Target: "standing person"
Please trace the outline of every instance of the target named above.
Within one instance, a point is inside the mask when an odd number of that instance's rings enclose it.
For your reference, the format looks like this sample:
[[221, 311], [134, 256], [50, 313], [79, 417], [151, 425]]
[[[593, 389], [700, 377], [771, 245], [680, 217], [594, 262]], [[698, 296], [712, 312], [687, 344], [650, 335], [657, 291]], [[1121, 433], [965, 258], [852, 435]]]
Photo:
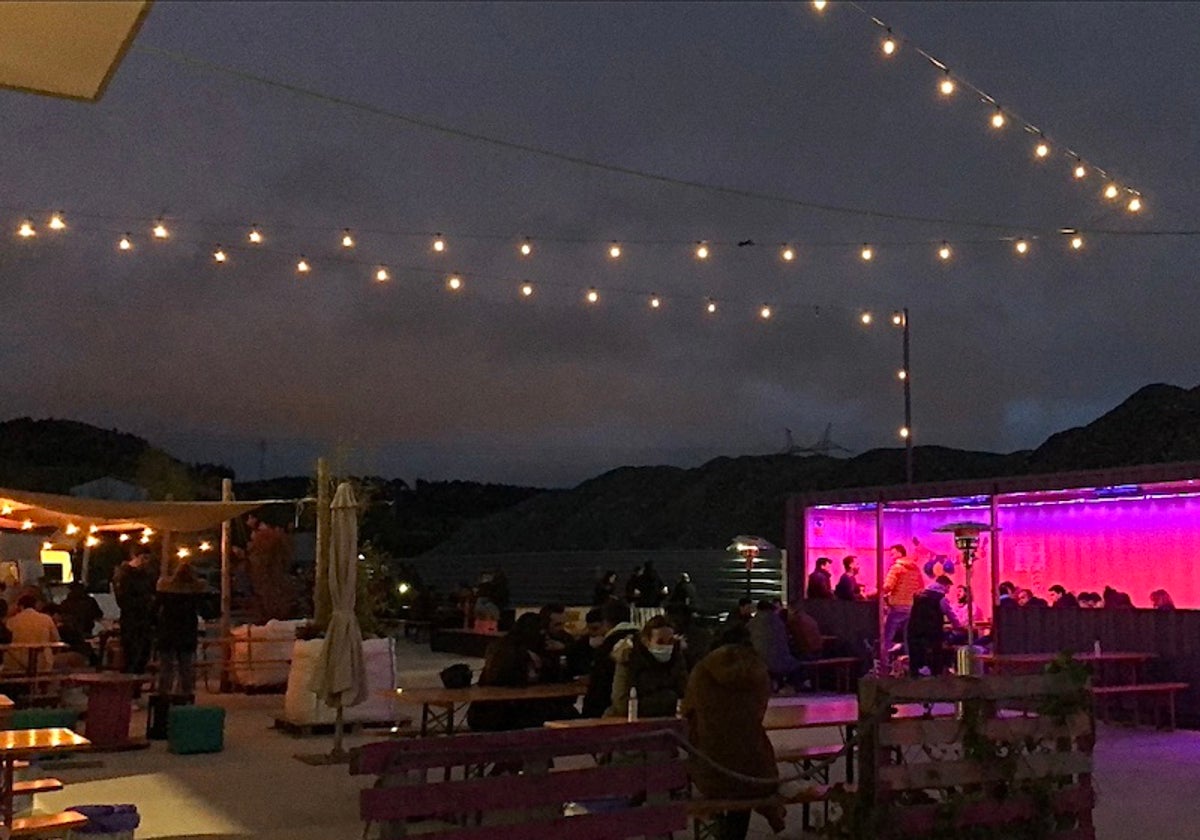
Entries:
[[636, 565], [633, 570], [625, 585], [625, 600], [631, 607], [635, 605], [641, 594], [641, 590], [643, 571], [643, 565]]
[[698, 603], [697, 590], [688, 572], [682, 572], [667, 601], [668, 605], [680, 609], [696, 610]]
[[630, 621], [630, 606], [623, 601], [612, 600], [601, 608], [601, 618], [602, 640], [596, 648], [588, 685], [582, 704], [582, 717], [599, 719], [610, 705], [616, 666], [612, 658], [612, 653], [617, 644], [623, 640], [638, 633], [638, 627]]
[[642, 571], [636, 589], [637, 593], [635, 600], [634, 622], [643, 626], [649, 619], [662, 613], [662, 603], [669, 590], [655, 569], [652, 561], [647, 561], [642, 567]]
[[151, 558], [149, 552], [143, 549], [137, 551], [132, 558], [121, 565], [114, 574], [113, 583], [114, 596], [120, 611], [119, 624], [124, 673], [145, 674], [149, 662], [153, 637], [155, 580], [150, 569]]
[[195, 691], [194, 663], [198, 641], [198, 624], [202, 609], [202, 597], [207, 588], [205, 583], [195, 572], [190, 563], [183, 562], [169, 578], [159, 581], [157, 587], [155, 640], [158, 653], [159, 667], [156, 690], [163, 697], [174, 694], [191, 697]]
[[844, 572], [840, 577], [834, 591], [835, 598], [844, 601], [854, 601], [863, 600], [862, 586], [858, 583], [857, 578], [860, 571], [856, 555], [847, 555], [842, 561]]
[[910, 617], [906, 627], [910, 674], [914, 677], [921, 675], [922, 669], [926, 669], [934, 676], [943, 673], [946, 667], [944, 625], [948, 623], [954, 631], [961, 631], [962, 625], [947, 595], [952, 582], [949, 577], [941, 575], [914, 596]]
[[806, 597], [810, 599], [831, 600], [834, 596], [832, 580], [832, 575], [829, 569], [832, 561], [827, 557], [819, 557], [816, 561], [815, 567], [808, 577], [806, 592]]
[[[762, 779], [761, 784], [732, 778], [704, 762], [689, 756], [688, 775], [703, 796], [715, 800], [756, 799], [773, 795], [777, 790], [778, 769], [772, 744], [761, 723], [771, 695], [771, 681], [766, 665], [750, 644], [749, 634], [744, 626], [735, 625], [726, 629], [722, 644], [700, 661], [689, 677], [681, 710], [688, 728], [688, 741], [701, 753], [718, 765], [745, 776]], [[720, 840], [745, 840], [751, 815], [749, 809], [727, 811], [717, 817]], [[779, 832], [784, 828], [786, 812], [782, 805], [763, 811], [774, 831]]]
[[765, 663], [773, 682], [789, 683], [798, 688], [802, 677], [803, 663], [792, 654], [785, 622], [776, 610], [775, 604], [768, 600], [760, 600], [758, 604], [756, 613], [746, 625], [750, 635], [751, 642], [755, 650]]
[[609, 601], [616, 598], [617, 578], [617, 573], [613, 570], [607, 570], [601, 578], [596, 583], [594, 587], [592, 603], [596, 607], [601, 607]]
[[670, 717], [675, 715], [678, 704], [684, 694], [687, 678], [687, 670], [684, 656], [674, 634], [674, 630], [664, 616], [651, 617], [637, 636], [626, 638], [613, 648], [612, 658], [616, 664], [610, 708], [606, 712], [607, 716], [625, 717], [628, 712], [631, 690], [637, 691], [639, 717]]
[[898, 635], [902, 641], [905, 636], [905, 629], [912, 610], [913, 599], [923, 588], [922, 574], [917, 564], [908, 554], [904, 546], [896, 543], [890, 549], [892, 564], [887, 573], [881, 593], [887, 608], [883, 632], [885, 650], [889, 649]]

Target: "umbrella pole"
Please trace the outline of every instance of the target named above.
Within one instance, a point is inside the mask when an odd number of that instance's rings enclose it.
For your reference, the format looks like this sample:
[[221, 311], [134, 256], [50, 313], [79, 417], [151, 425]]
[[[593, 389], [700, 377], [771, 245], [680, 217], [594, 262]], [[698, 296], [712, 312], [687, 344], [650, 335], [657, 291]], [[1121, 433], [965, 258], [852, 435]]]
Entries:
[[314, 591], [313, 595], [314, 609], [314, 624], [323, 631], [328, 626], [332, 609], [328, 578], [330, 546], [331, 513], [330, 506], [329, 470], [327, 460], [323, 457], [317, 461], [317, 525]]
[[345, 752], [343, 748], [344, 724], [344, 708], [340, 695], [336, 707], [334, 729], [334, 741], [333, 748], [330, 755], [332, 759], [340, 761], [345, 756]]
[[[220, 689], [223, 693], [232, 690], [230, 674], [231, 648], [227, 642], [230, 636], [231, 622], [231, 597], [232, 589], [230, 557], [231, 545], [231, 521], [226, 519], [221, 526], [220, 552], [221, 556], [220, 579], [220, 618], [218, 635], [219, 641], [218, 649], [221, 661], [220, 680]], [[234, 500], [232, 479], [224, 478], [222, 482], [222, 501], [228, 503]]]

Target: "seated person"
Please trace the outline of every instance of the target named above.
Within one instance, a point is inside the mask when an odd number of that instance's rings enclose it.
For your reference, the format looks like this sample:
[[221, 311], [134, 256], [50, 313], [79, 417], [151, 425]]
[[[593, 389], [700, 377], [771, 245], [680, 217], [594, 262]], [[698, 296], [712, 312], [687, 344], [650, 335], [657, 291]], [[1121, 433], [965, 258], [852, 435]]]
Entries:
[[622, 717], [628, 715], [631, 691], [636, 689], [638, 701], [638, 717], [673, 717], [683, 697], [687, 681], [687, 668], [682, 650], [674, 634], [674, 630], [664, 616], [653, 616], [644, 626], [637, 636], [624, 639], [613, 649], [612, 657], [616, 664], [612, 693], [612, 704], [605, 714], [611, 716]]
[[1067, 591], [1061, 584], [1054, 584], [1049, 589], [1049, 598], [1051, 606], [1057, 608], [1078, 608], [1080, 605], [1076, 596]]
[[[12, 637], [11, 644], [47, 644], [61, 641], [57, 627], [52, 617], [35, 609], [39, 599], [37, 595], [31, 592], [21, 594], [16, 606], [17, 612], [8, 618], [6, 624]], [[5, 656], [4, 672], [26, 672], [31, 660], [25, 651], [8, 651]], [[36, 654], [36, 668], [38, 672], [47, 672], [53, 670], [54, 658], [52, 650], [47, 646]]]
[[1101, 596], [1095, 592], [1085, 591], [1080, 593], [1077, 597], [1078, 603], [1081, 608], [1088, 609], [1096, 609], [1101, 607]]
[[758, 609], [754, 616], [747, 624], [753, 648], [764, 661], [774, 683], [788, 683], [797, 688], [802, 686], [804, 663], [791, 652], [785, 620], [777, 611], [774, 602], [767, 600], [763, 600], [758, 602]]
[[640, 629], [630, 621], [631, 611], [627, 602], [612, 598], [601, 607], [601, 623], [602, 641], [596, 650], [582, 707], [582, 717], [595, 718], [603, 716], [611, 701], [616, 665], [612, 658], [612, 653], [617, 644], [623, 640], [638, 633]]
[[1049, 606], [1046, 600], [1034, 595], [1030, 589], [1021, 589], [1017, 591], [1015, 599], [1018, 606], [1025, 607], [1047, 607]]
[[[481, 686], [525, 687], [540, 682], [543, 663], [538, 651], [543, 647], [540, 615], [529, 613], [518, 618], [510, 632], [489, 645], [478, 681]], [[467, 721], [471, 729], [479, 731], [501, 731], [541, 727], [549, 717], [550, 712], [545, 703], [534, 700], [472, 702], [468, 708]]]
[[802, 660], [809, 660], [818, 658], [822, 653], [823, 640], [820, 628], [816, 620], [803, 607], [802, 602], [797, 602], [786, 612], [786, 625], [791, 650], [796, 657]]
[[585, 617], [586, 626], [585, 633], [568, 644], [565, 653], [566, 660], [565, 677], [574, 678], [589, 674], [594, 664], [597, 652], [603, 644], [606, 631], [603, 621], [603, 610], [597, 607], [589, 610]]
[[946, 623], [955, 631], [962, 630], [962, 625], [947, 597], [952, 581], [945, 575], [940, 575], [923, 590], [914, 597], [912, 612], [907, 627], [910, 676], [920, 676], [926, 669], [931, 676], [944, 673], [948, 663], [945, 653]]
[[1172, 598], [1165, 589], [1158, 589], [1150, 592], [1150, 599], [1153, 610], [1175, 610], [1176, 608]]

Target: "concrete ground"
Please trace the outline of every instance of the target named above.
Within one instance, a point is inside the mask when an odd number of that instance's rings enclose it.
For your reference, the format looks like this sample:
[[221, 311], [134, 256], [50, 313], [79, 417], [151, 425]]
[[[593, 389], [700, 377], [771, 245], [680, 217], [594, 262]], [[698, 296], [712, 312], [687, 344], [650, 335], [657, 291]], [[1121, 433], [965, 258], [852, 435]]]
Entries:
[[[357, 792], [371, 781], [349, 776], [345, 765], [314, 767], [296, 760], [293, 755], [328, 752], [330, 736], [296, 738], [270, 729], [283, 704], [281, 695], [202, 695], [199, 702], [220, 704], [227, 709], [224, 753], [181, 757], [169, 754], [161, 741], [142, 751], [100, 754], [104, 767], [72, 769], [47, 766], [43, 771], [66, 782], [65, 790], [37, 797], [38, 809], [57, 810], [78, 804], [135, 802], [143, 818], [137, 838], [304, 840], [359, 840], [363, 827], [357, 816]], [[1190, 836], [1200, 821], [1200, 753], [1200, 732], [1181, 731], [1169, 733], [1102, 726], [1096, 749], [1097, 835], [1101, 840], [1142, 840], [1149, 832], [1158, 837]], [[438, 670], [463, 658], [430, 653], [427, 647], [401, 642], [399, 657], [401, 686], [438, 685]], [[812, 730], [788, 735], [787, 743], [835, 743], [835, 731]], [[760, 840], [775, 836], [757, 814], [752, 822], [751, 837]], [[800, 808], [793, 808], [784, 837], [799, 837]], [[347, 739], [348, 747], [376, 739], [377, 735]], [[144, 713], [136, 713], [133, 728], [144, 730]], [[842, 769], [835, 768], [835, 782]]]

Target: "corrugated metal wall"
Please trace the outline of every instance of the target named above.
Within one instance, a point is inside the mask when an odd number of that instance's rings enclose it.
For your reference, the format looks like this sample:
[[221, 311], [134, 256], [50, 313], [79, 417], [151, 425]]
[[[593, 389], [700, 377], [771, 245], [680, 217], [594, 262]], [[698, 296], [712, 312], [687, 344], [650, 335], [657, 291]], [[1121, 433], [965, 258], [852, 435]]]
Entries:
[[[410, 560], [426, 584], [432, 584], [443, 594], [452, 592], [460, 582], [474, 583], [484, 569], [503, 568], [509, 580], [512, 605], [534, 605], [557, 602], [569, 605], [590, 604], [595, 582], [605, 570], [616, 570], [621, 591], [635, 566], [651, 560], [666, 585], [673, 587], [682, 572], [688, 572], [697, 588], [701, 609], [707, 613], [727, 610], [745, 595], [746, 577], [743, 559], [723, 551], [583, 551], [478, 555], [445, 555], [420, 557]], [[784, 565], [780, 553], [773, 553], [756, 561], [752, 580], [752, 598], [784, 597]]]

